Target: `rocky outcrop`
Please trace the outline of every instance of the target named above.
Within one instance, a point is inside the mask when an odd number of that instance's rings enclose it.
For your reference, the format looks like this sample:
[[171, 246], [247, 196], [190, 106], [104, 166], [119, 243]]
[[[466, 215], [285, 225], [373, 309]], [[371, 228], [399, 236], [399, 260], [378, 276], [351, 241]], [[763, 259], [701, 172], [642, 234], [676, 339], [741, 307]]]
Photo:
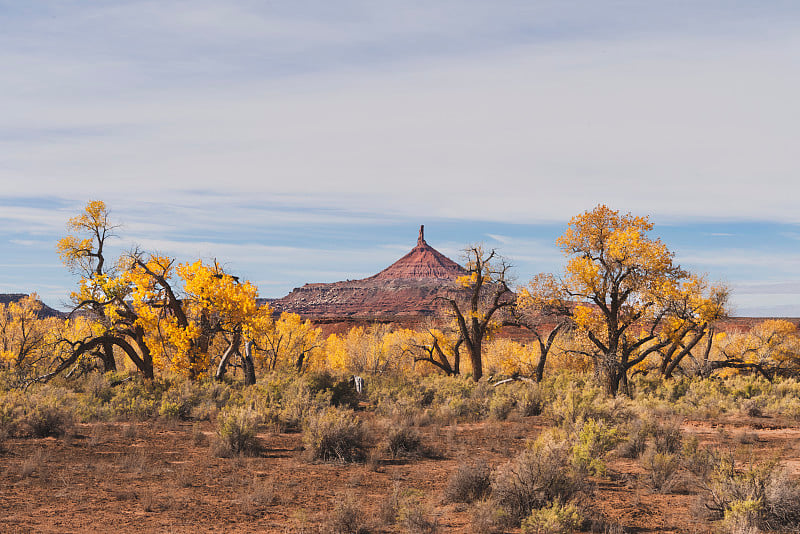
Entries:
[[422, 318], [433, 315], [442, 302], [439, 297], [452, 296], [460, 292], [455, 280], [466, 273], [462, 267], [427, 244], [424, 238], [424, 226], [421, 226], [417, 244], [410, 252], [382, 271], [366, 279], [337, 282], [328, 284], [318, 283], [307, 284], [294, 290], [287, 296], [272, 302], [272, 306], [278, 311], [287, 311], [316, 319], [407, 319]]

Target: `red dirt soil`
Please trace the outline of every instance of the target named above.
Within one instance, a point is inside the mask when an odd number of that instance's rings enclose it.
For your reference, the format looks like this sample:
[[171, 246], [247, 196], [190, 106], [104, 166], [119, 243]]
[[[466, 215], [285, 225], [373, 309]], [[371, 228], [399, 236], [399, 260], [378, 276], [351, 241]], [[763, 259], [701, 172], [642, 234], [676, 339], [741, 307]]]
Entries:
[[[439, 451], [441, 458], [394, 460], [384, 455], [376, 463], [344, 465], [306, 462], [300, 433], [265, 433], [258, 436], [263, 448], [257, 457], [217, 458], [210, 453], [209, 441], [214, 428], [211, 422], [185, 422], [97, 423], [80, 425], [75, 435], [62, 439], [8, 439], [0, 459], [0, 532], [320, 532], [330, 518], [336, 502], [348, 495], [359, 503], [373, 532], [403, 532], [402, 527], [379, 521], [381, 503], [397, 488], [422, 490], [424, 504], [438, 517], [440, 532], [469, 533], [474, 506], [443, 503], [442, 495], [448, 479], [461, 463], [482, 460], [493, 467], [510, 459], [551, 422], [540, 416], [506, 421], [420, 427], [424, 443]], [[698, 489], [689, 485], [678, 493], [663, 495], [650, 490], [635, 478], [643, 471], [637, 460], [617, 459], [609, 462], [609, 476], [595, 480], [597, 490], [585, 506], [595, 517], [624, 526], [626, 532], [654, 533], [712, 532], [716, 525], [699, 516]], [[800, 476], [800, 423], [769, 418], [740, 418], [711, 423], [690, 421], [683, 424], [684, 434], [696, 434], [703, 443], [740, 449], [760, 460], [778, 454], [782, 462]], [[362, 412], [378, 442], [385, 435], [385, 421], [378, 421], [368, 412]]]

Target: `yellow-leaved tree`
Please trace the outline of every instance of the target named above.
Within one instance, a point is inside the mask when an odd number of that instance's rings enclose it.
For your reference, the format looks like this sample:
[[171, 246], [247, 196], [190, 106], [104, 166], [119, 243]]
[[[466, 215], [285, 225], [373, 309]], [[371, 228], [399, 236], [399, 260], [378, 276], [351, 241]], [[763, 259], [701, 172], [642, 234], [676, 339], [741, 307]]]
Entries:
[[41, 317], [42, 304], [37, 295], [33, 293], [6, 304], [0, 303], [0, 369], [5, 369], [10, 372], [9, 378], [13, 380], [13, 385], [21, 385], [41, 372], [51, 361], [53, 351], [52, 347], [54, 340], [53, 332], [57, 331], [60, 320], [55, 317], [45, 318]]
[[[255, 371], [249, 343], [245, 342], [244, 353], [241, 349], [243, 337], [249, 340], [261, 335], [272, 326], [271, 311], [268, 306], [257, 306], [257, 289], [253, 284], [226, 273], [216, 261], [207, 266], [200, 260], [175, 266], [172, 258], [135, 252], [129, 256], [129, 263], [123, 274], [131, 289], [130, 296], [132, 306], [138, 318], [136, 322], [146, 333], [145, 339], [157, 368], [169, 369], [195, 379], [209, 370], [215, 357], [219, 355], [216, 377], [221, 377], [234, 354], [242, 355], [245, 384], [255, 383]], [[179, 295], [174, 287], [177, 281], [184, 289]]]
[[797, 377], [800, 373], [800, 332], [795, 324], [785, 319], [770, 319], [757, 324], [746, 333], [735, 333], [727, 335], [720, 345], [719, 358], [705, 362], [709, 372], [716, 369], [733, 369], [757, 372], [771, 381], [777, 376], [788, 376]]
[[[217, 376], [222, 376], [233, 354], [241, 355], [246, 383], [255, 383], [255, 377], [249, 342], [272, 326], [271, 309], [256, 304], [257, 287], [225, 272], [216, 261], [208, 265], [200, 261], [176, 265], [174, 258], [135, 251], [125, 254], [112, 263], [105, 257], [107, 240], [115, 234], [116, 226], [110, 224], [108, 211], [103, 201], [90, 201], [81, 215], [70, 219], [68, 226], [73, 233], [59, 241], [58, 249], [64, 263], [80, 277], [78, 290], [71, 295], [74, 305], [72, 317], [86, 317], [90, 323], [90, 329], [67, 329], [59, 344], [61, 357], [55, 369], [44, 378], [57, 374], [89, 355], [99, 356], [108, 371], [116, 369], [114, 348], [125, 353], [146, 378], [154, 378], [154, 369], [169, 369], [194, 379], [205, 373], [218, 358]], [[244, 355], [240, 349], [244, 339]]]
[[313, 354], [323, 347], [322, 333], [320, 329], [312, 325], [311, 321], [302, 319], [299, 315], [284, 311], [277, 320], [261, 330], [256, 340], [261, 357], [257, 358], [267, 370], [272, 371], [281, 368], [290, 368], [299, 373], [303, 373], [313, 365]]
[[67, 226], [72, 233], [61, 239], [56, 246], [63, 262], [71, 271], [79, 276], [78, 289], [71, 294], [73, 308], [70, 318], [84, 316], [90, 323], [90, 329], [67, 329], [59, 342], [59, 352], [62, 356], [53, 370], [44, 379], [60, 373], [88, 355], [96, 356], [101, 360], [106, 371], [116, 371], [115, 348], [121, 349], [146, 378], [153, 378], [153, 366], [149, 348], [146, 343], [144, 330], [137, 322], [137, 317], [129, 302], [130, 288], [119, 262], [111, 263], [106, 258], [107, 241], [116, 235], [117, 226], [110, 223], [109, 212], [103, 201], [89, 201], [81, 214], [69, 220]]
[[457, 325], [460, 340], [455, 343], [465, 348], [470, 360], [473, 380], [478, 381], [483, 375], [483, 366], [482, 349], [484, 340], [499, 324], [496, 319], [500, 311], [513, 306], [516, 297], [509, 286], [509, 274], [511, 266], [494, 250], [486, 251], [482, 245], [472, 245], [465, 250], [466, 274], [458, 278], [458, 282], [463, 288], [463, 297], [442, 297]]
[[608, 393], [616, 394], [620, 388], [627, 389], [627, 372], [647, 358], [675, 345], [675, 352], [667, 360], [668, 367], [686, 347], [686, 336], [706, 329], [709, 323], [723, 314], [727, 290], [719, 288], [709, 292], [701, 278], [692, 275], [673, 262], [673, 254], [660, 239], [649, 237], [653, 226], [648, 218], [619, 213], [603, 204], [571, 219], [567, 230], [556, 242], [569, 258], [562, 281], [564, 294], [575, 302], [572, 312], [572, 319], [579, 331], [587, 337], [593, 349], [586, 354], [593, 359], [596, 374]]

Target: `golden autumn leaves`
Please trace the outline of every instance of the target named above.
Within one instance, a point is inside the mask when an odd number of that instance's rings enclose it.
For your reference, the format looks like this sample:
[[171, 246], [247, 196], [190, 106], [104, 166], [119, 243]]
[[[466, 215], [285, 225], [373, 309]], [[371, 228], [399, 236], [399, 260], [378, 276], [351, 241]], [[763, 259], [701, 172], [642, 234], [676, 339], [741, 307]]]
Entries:
[[[292, 313], [275, 318], [269, 306], [257, 304], [257, 287], [228, 273], [215, 261], [176, 262], [173, 258], [136, 251], [125, 254], [112, 264], [106, 262], [104, 246], [113, 231], [104, 202], [94, 201], [87, 205], [84, 213], [69, 220], [70, 234], [57, 243], [60, 256], [68, 267], [82, 276], [72, 296], [76, 309], [91, 313], [77, 314], [71, 347], [86, 347], [91, 335], [124, 350], [146, 375], [154, 369], [172, 370], [194, 378], [208, 372], [217, 357], [250, 343], [259, 367], [268, 371], [284, 367], [299, 372], [321, 365], [328, 369], [374, 372], [399, 367], [400, 356], [410, 356], [409, 362], [428, 362], [450, 374], [458, 374], [461, 350], [468, 353], [474, 378], [479, 377], [484, 361], [492, 360], [491, 367], [528, 373], [540, 380], [548, 353], [592, 365], [610, 393], [626, 387], [628, 372], [657, 369], [668, 377], [701, 339], [715, 340], [712, 323], [726, 314], [727, 287], [709, 284], [704, 277], [687, 272], [674, 262], [673, 253], [658, 239], [650, 236], [653, 226], [649, 219], [619, 212], [602, 205], [572, 218], [566, 231], [556, 242], [568, 258], [562, 275], [539, 274], [513, 294], [507, 286], [507, 265], [503, 259], [477, 245], [467, 250], [466, 274], [456, 281], [472, 295], [471, 303], [449, 302], [455, 323], [433, 325], [425, 332], [400, 329], [378, 332], [354, 329], [345, 335], [322, 338], [320, 330]], [[499, 325], [515, 319], [534, 332], [538, 344], [527, 347], [502, 342], [484, 354], [481, 345]], [[769, 346], [768, 340], [729, 343], [730, 353], [751, 366], [760, 347]], [[94, 344], [94, 355], [105, 345]], [[790, 361], [793, 348], [784, 351]]]

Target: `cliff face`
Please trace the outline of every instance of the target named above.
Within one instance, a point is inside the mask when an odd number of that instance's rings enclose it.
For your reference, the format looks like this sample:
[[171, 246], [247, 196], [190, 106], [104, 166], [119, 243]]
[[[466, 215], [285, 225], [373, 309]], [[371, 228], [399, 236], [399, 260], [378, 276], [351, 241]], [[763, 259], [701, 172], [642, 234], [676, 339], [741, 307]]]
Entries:
[[278, 311], [287, 311], [307, 317], [319, 319], [351, 318], [382, 319], [422, 318], [433, 315], [442, 302], [437, 297], [456, 295], [460, 291], [454, 280], [466, 272], [463, 268], [427, 244], [424, 238], [424, 228], [421, 227], [417, 244], [410, 252], [382, 271], [365, 279], [324, 284], [320, 283], [308, 284], [294, 290], [287, 296], [272, 302], [272, 306]]

